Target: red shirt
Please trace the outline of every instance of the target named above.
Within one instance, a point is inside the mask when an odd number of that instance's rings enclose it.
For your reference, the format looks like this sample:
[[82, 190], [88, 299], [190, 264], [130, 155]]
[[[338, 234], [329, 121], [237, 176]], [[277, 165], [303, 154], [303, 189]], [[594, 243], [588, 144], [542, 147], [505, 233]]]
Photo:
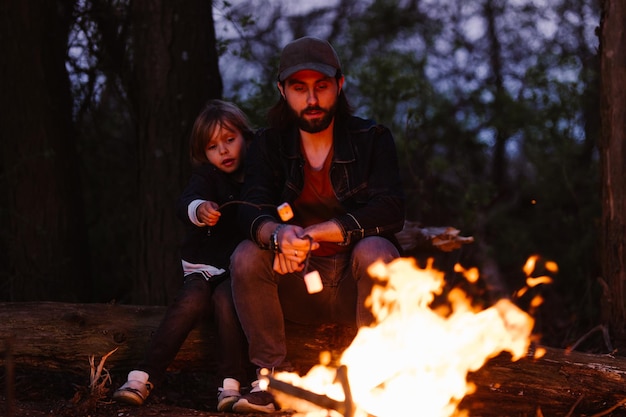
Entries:
[[[321, 169], [316, 171], [311, 166], [307, 161], [304, 167], [304, 185], [301, 193], [293, 203], [294, 215], [293, 223], [305, 227], [332, 219], [341, 214], [345, 214], [345, 211], [339, 201], [336, 197], [331, 184], [329, 174], [333, 153], [333, 148], [331, 148], [327, 156]], [[317, 256], [328, 256], [349, 250], [348, 246], [340, 246], [336, 243], [332, 242], [320, 242], [320, 247], [312, 253]]]

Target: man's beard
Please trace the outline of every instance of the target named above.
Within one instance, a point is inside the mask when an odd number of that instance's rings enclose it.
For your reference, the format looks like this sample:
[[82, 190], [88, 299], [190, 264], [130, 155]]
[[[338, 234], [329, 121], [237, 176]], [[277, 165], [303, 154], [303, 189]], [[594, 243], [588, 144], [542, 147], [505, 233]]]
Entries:
[[[317, 106], [307, 108], [298, 114], [292, 109], [292, 112], [295, 118], [298, 128], [309, 133], [318, 133], [328, 128], [332, 122], [336, 112], [337, 106], [337, 102], [336, 102], [327, 110]], [[305, 113], [312, 110], [323, 112], [323, 117], [311, 120], [307, 120], [305, 117]]]

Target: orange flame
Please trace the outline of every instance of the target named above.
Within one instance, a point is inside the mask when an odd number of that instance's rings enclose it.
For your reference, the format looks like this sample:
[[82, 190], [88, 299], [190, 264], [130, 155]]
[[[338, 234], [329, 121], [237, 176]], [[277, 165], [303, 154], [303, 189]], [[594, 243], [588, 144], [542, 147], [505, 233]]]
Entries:
[[[529, 348], [534, 321], [532, 317], [504, 298], [485, 310], [476, 311], [468, 297], [460, 290], [454, 289], [446, 296], [450, 308], [435, 310], [429, 308], [436, 296], [442, 294], [445, 282], [443, 272], [432, 269], [432, 261], [423, 269], [418, 268], [413, 258], [400, 258], [388, 264], [380, 262], [371, 265], [368, 272], [382, 283], [374, 287], [367, 302], [377, 319], [374, 325], [360, 329], [352, 343], [341, 356], [340, 363], [346, 366], [353, 399], [356, 405], [355, 417], [376, 416], [381, 417], [406, 415], [408, 408], [415, 415], [432, 417], [462, 415], [457, 408], [464, 396], [473, 392], [476, 388], [466, 381], [468, 372], [477, 371], [488, 359], [505, 351], [510, 353], [514, 361], [524, 356]], [[303, 379], [295, 374], [279, 373], [276, 378], [327, 396], [338, 401], [344, 401], [342, 387], [334, 381], [335, 371], [323, 365], [316, 365]], [[298, 407], [309, 416], [337, 416], [336, 411], [321, 411], [313, 406], [303, 408], [301, 402]], [[462, 272], [468, 281], [475, 282], [478, 278], [478, 269], [465, 270], [457, 265], [455, 271]], [[523, 270], [533, 272], [537, 257], [526, 262]], [[549, 282], [541, 277], [526, 284], [537, 284]], [[532, 302], [538, 305], [542, 299], [538, 297]]]

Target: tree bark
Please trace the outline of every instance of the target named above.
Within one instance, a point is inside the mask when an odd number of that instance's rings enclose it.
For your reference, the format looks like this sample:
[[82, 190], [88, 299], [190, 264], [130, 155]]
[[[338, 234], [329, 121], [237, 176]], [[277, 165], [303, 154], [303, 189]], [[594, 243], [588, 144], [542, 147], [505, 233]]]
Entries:
[[[89, 375], [89, 356], [94, 355], [97, 364], [101, 356], [116, 348], [116, 352], [107, 359], [105, 366], [112, 374], [124, 375], [137, 363], [148, 343], [150, 335], [156, 328], [165, 312], [165, 307], [128, 306], [103, 304], [26, 303], [0, 303], [0, 334], [11, 336], [15, 366], [77, 373]], [[475, 393], [466, 397], [461, 404], [462, 408], [471, 410], [471, 415], [502, 417], [530, 415], [590, 415], [607, 410], [626, 399], [626, 358], [566, 351], [545, 347], [547, 353], [543, 357], [535, 359], [530, 355], [515, 362], [505, 353], [494, 358], [468, 378], [478, 387]], [[310, 327], [288, 323], [288, 349], [292, 360], [301, 375], [319, 361], [318, 353], [329, 350], [336, 359], [354, 336], [354, 329], [334, 327]], [[169, 370], [202, 370], [213, 373], [212, 350], [214, 336], [209, 327], [195, 329], [190, 335]]]
[[132, 2], [133, 42], [133, 79], [130, 90], [135, 112], [139, 152], [137, 169], [139, 189], [138, 198], [139, 222], [137, 230], [136, 270], [132, 273], [134, 283], [132, 302], [140, 304], [169, 304], [181, 280], [179, 245], [181, 240], [179, 223], [174, 214], [174, 204], [189, 174], [188, 142], [192, 125], [204, 102], [211, 98], [221, 98], [222, 84], [218, 69], [218, 60], [212, 14], [212, 3], [203, 0], [162, 2], [157, 0], [137, 0]]
[[74, 1], [57, 1], [9, 0], [0, 5], [0, 50], [4, 58], [0, 68], [0, 122], [3, 137], [0, 141], [1, 174], [0, 253], [0, 299], [16, 301], [31, 300], [90, 301], [90, 281], [84, 278], [88, 273], [89, 267], [82, 195], [72, 115], [72, 104], [69, 79], [65, 65]]
[[601, 119], [601, 137], [599, 142], [602, 176], [602, 243], [601, 258], [603, 278], [608, 286], [608, 292], [604, 298], [604, 317], [608, 319], [609, 327], [617, 347], [626, 347], [626, 261], [626, 92], [624, 88], [626, 82], [626, 3], [620, 0], [603, 0], [602, 5], [602, 16], [600, 26]]

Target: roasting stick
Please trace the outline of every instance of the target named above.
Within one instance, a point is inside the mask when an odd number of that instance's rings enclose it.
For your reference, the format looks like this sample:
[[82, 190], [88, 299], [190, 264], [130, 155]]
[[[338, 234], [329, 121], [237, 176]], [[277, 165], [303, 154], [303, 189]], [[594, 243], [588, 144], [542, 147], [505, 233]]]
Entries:
[[337, 411], [345, 417], [353, 417], [354, 413], [352, 398], [347, 378], [347, 369], [345, 365], [341, 365], [337, 370], [336, 380], [340, 382], [344, 391], [345, 400], [343, 402], [335, 400], [325, 395], [315, 393], [300, 387], [295, 386], [275, 378], [271, 375], [268, 369], [261, 369], [261, 381], [269, 387], [282, 392], [288, 395], [307, 401], [320, 407], [327, 410], [331, 409]]

